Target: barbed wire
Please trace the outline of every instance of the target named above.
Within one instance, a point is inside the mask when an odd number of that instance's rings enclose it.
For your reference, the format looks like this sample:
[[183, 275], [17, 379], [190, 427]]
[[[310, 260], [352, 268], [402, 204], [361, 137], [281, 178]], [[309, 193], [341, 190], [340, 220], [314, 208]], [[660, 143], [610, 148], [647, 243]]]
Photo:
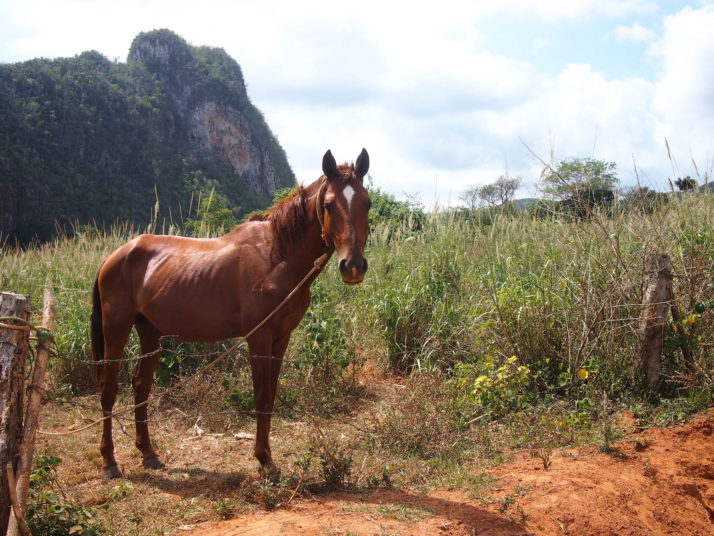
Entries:
[[[179, 349], [168, 348], [164, 346], [164, 340], [176, 338], [176, 335], [164, 335], [159, 340], [160, 348], [143, 354], [112, 359], [94, 360], [80, 359], [62, 355], [55, 343], [53, 350], [53, 357], [67, 361], [95, 366], [113, 362], [133, 362], [162, 353], [170, 353], [186, 359], [200, 358], [204, 359], [217, 356], [211, 363], [197, 370], [160, 394], [154, 401], [158, 403], [182, 386], [214, 366], [231, 352], [236, 351], [234, 361], [258, 359], [273, 359], [279, 361], [284, 359], [269, 355], [251, 355], [240, 352], [240, 348], [248, 344], [244, 339], [232, 345], [223, 342], [223, 349], [210, 352], [192, 353], [183, 352]], [[39, 430], [43, 435], [64, 435], [78, 433], [109, 419], [115, 419], [124, 433], [132, 437], [126, 430], [121, 417], [143, 406], [149, 405], [148, 398], [145, 402], [127, 406], [77, 428], [58, 432]], [[636, 324], [640, 318], [632, 317], [601, 319], [597, 324], [624, 324], [612, 327], [608, 331], [627, 329], [638, 331]], [[241, 410], [233, 408], [225, 410], [200, 414], [197, 419], [228, 415], [274, 415], [276, 412], [265, 412], [257, 410]], [[1, 317], [0, 321], [10, 321], [17, 322], [21, 325], [9, 325], [9, 329], [35, 330], [39, 333], [46, 330], [22, 319], [11, 317]], [[82, 405], [81, 403], [71, 403], [58, 397], [53, 401], [94, 411], [100, 409], [95, 406]], [[414, 353], [413, 348], [380, 356], [388, 359]], [[642, 303], [614, 304], [609, 309], [628, 307], [643, 307]], [[27, 389], [42, 389], [46, 396], [47, 390], [31, 384]], [[148, 423], [149, 419], [136, 421], [135, 424]], [[153, 416], [161, 410], [155, 407], [151, 414]], [[660, 304], [667, 304], [672, 301], [665, 301]]]

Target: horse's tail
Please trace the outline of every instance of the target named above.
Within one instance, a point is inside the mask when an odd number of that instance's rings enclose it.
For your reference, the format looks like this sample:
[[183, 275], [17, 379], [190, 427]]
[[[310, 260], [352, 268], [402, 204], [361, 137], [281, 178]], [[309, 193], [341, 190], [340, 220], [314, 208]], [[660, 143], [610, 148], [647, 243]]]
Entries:
[[102, 381], [103, 371], [104, 349], [104, 341], [102, 312], [99, 285], [98, 282], [99, 270], [93, 284], [91, 323], [91, 336], [92, 358], [95, 362], [95, 372], [98, 383]]

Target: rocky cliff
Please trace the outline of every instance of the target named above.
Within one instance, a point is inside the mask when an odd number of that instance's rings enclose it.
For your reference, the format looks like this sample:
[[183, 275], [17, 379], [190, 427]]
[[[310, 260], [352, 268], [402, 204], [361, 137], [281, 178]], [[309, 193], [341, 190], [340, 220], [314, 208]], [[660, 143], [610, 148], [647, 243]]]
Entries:
[[249, 100], [240, 66], [221, 49], [191, 46], [169, 30], [157, 30], [136, 36], [126, 63], [112, 63], [97, 52], [86, 52], [73, 58], [39, 60], [0, 66], [0, 186], [0, 240], [16, 238], [24, 242], [34, 237], [48, 239], [59, 227], [74, 228], [76, 224], [95, 223], [106, 226], [120, 220], [141, 225], [149, 221], [158, 201], [160, 221], [181, 225], [183, 219], [193, 217], [196, 195], [215, 193], [234, 217], [269, 204], [274, 190], [296, 183], [284, 152], [261, 114]]
[[194, 156], [202, 160], [219, 159], [228, 164], [235, 175], [242, 178], [254, 192], [270, 195], [275, 189], [285, 186], [285, 174], [290, 179], [286, 184], [293, 184], [294, 180], [282, 150], [275, 150], [275, 140], [263, 118], [249, 100], [240, 66], [221, 49], [204, 47], [192, 48], [182, 39], [168, 30], [160, 30], [141, 34], [134, 40], [127, 61], [143, 64], [161, 83], [171, 100], [177, 117], [182, 122]]

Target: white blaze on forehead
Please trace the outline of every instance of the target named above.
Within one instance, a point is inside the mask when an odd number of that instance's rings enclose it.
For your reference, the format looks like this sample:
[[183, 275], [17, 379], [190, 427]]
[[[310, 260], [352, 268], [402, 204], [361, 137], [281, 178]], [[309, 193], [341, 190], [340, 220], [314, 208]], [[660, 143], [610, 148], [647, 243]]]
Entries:
[[354, 195], [355, 191], [351, 185], [347, 185], [344, 189], [343, 192], [348, 204], [348, 211], [350, 210], [351, 206], [351, 202]]

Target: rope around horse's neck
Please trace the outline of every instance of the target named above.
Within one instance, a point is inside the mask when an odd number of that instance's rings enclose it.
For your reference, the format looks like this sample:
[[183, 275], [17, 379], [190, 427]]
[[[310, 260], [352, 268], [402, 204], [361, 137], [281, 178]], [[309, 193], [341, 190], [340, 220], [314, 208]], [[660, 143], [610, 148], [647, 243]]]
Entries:
[[[332, 253], [328, 251], [324, 253], [315, 260], [312, 268], [286, 297], [261, 321], [246, 334], [240, 337], [241, 340], [226, 350], [217, 358], [201, 370], [205, 371], [210, 369], [232, 352], [246, 343], [248, 338], [254, 334], [270, 320], [302, 287], [309, 279], [314, 274], [322, 270], [329, 259]], [[77, 429], [63, 432], [54, 432], [38, 430], [38, 433], [45, 435], [67, 435], [80, 432], [113, 417], [122, 415], [132, 411], [149, 403], [149, 398], [144, 402], [131, 406], [119, 412], [114, 412]], [[189, 376], [179, 382], [159, 395], [158, 400], [163, 398], [180, 387], [193, 376]]]

